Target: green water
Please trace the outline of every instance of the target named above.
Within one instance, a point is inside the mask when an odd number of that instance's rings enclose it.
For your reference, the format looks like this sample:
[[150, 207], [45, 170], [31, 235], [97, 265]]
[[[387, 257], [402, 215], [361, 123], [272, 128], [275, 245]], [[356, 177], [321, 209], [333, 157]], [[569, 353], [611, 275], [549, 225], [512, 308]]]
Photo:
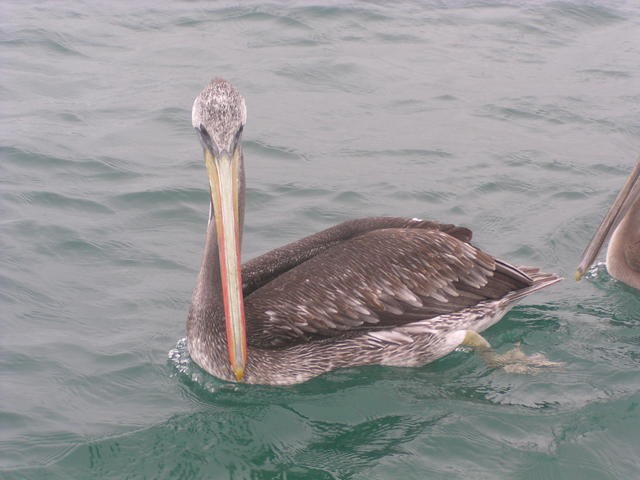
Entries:
[[[424, 479], [631, 479], [640, 473], [640, 294], [612, 279], [601, 264], [579, 285], [571, 279], [583, 248], [637, 159], [640, 148], [640, 12], [637, 2], [270, 2], [23, 2], [8, 0], [0, 4], [0, 373], [0, 477], [8, 479]], [[498, 257], [562, 274], [569, 279], [522, 302], [485, 336], [502, 353], [520, 341], [526, 354], [540, 352], [567, 366], [535, 375], [516, 375], [489, 368], [471, 352], [459, 350], [428, 366], [410, 369], [374, 367], [337, 370], [301, 385], [283, 388], [227, 385], [195, 368], [176, 345], [184, 335], [185, 318], [200, 259], [208, 208], [208, 192], [200, 148], [189, 119], [193, 98], [213, 75], [230, 79], [246, 96], [249, 120], [244, 132], [248, 193], [243, 255], [246, 259], [342, 220], [373, 215], [400, 215], [445, 221], [473, 228], [475, 244]]]

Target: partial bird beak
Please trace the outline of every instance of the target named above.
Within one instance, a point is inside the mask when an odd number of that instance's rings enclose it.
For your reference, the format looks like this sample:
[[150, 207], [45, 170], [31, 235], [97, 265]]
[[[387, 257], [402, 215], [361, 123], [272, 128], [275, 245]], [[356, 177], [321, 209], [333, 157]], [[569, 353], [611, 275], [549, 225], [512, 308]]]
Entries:
[[584, 251], [575, 275], [575, 279], [579, 281], [593, 262], [610, 234], [625, 216], [631, 207], [640, 197], [640, 158], [636, 166], [627, 180], [624, 186], [616, 198], [611, 208], [599, 226], [590, 242]]
[[220, 273], [223, 295], [229, 358], [234, 375], [238, 381], [242, 380], [244, 375], [247, 355], [245, 322], [240, 261], [239, 208], [239, 200], [241, 157], [241, 148], [238, 141], [232, 154], [222, 150], [216, 157], [206, 145], [204, 149], [205, 160], [209, 181], [217, 235], [220, 264]]

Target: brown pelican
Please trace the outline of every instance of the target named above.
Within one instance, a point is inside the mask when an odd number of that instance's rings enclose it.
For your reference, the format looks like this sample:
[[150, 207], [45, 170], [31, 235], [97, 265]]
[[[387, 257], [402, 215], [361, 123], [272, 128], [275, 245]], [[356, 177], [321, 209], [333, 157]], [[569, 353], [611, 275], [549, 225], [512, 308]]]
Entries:
[[517, 300], [560, 280], [555, 274], [540, 273], [537, 268], [515, 266], [494, 258], [470, 244], [471, 232], [464, 228], [417, 219], [377, 217], [348, 221], [257, 257], [240, 267], [240, 252], [244, 207], [244, 172], [241, 136], [246, 120], [245, 100], [226, 80], [214, 79], [195, 99], [191, 118], [203, 147], [211, 198], [204, 254], [187, 321], [188, 349], [193, 360], [208, 372], [224, 380], [268, 384], [297, 384], [334, 368], [374, 364], [404, 366], [424, 365], [449, 353], [461, 344], [474, 346], [486, 352], [489, 345], [478, 333], [497, 322]]
[[640, 158], [634, 169], [616, 198], [610, 210], [604, 218], [584, 252], [575, 275], [576, 280], [580, 280], [586, 271], [593, 262], [610, 233], [613, 229], [607, 250], [606, 263], [608, 271], [614, 278], [640, 290]]

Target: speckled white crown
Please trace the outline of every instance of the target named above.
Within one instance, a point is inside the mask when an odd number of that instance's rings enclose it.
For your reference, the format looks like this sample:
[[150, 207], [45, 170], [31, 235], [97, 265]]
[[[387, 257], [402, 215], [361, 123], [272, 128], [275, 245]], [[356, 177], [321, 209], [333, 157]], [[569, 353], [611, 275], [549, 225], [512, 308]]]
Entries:
[[230, 151], [232, 147], [231, 143], [239, 129], [246, 124], [246, 108], [245, 99], [231, 83], [221, 78], [214, 78], [209, 84], [195, 99], [192, 110], [192, 121], [193, 127], [199, 130], [204, 128], [207, 132], [218, 149]]

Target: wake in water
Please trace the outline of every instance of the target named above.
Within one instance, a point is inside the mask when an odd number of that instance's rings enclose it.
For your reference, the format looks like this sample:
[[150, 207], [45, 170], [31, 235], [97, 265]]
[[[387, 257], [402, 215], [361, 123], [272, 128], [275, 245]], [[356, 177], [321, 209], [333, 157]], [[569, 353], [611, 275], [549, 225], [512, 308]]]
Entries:
[[182, 375], [210, 392], [214, 392], [216, 388], [214, 377], [209, 375], [198, 367], [192, 360], [189, 355], [187, 344], [187, 338], [183, 337], [177, 342], [175, 347], [168, 352], [169, 361], [176, 372], [171, 376], [177, 376]]
[[173, 366], [178, 372], [189, 376], [191, 372], [193, 363], [189, 356], [187, 346], [187, 338], [185, 337], [179, 339], [175, 347], [168, 352], [168, 357]]
[[603, 280], [610, 279], [610, 276], [608, 275], [605, 262], [598, 262], [590, 267], [586, 274], [585, 273], [584, 278], [591, 280]]
[[[598, 286], [614, 289], [619, 289], [621, 286], [627, 288], [625, 284], [616, 279], [609, 273], [605, 262], [598, 262], [589, 268], [583, 277], [584, 278]], [[628, 287], [631, 291], [633, 287]]]
[[236, 384], [225, 382], [209, 374], [198, 366], [190, 357], [187, 344], [187, 337], [183, 337], [178, 340], [174, 348], [168, 352], [168, 360], [174, 370], [172, 377], [181, 377], [194, 383], [210, 393], [214, 393], [224, 389], [228, 392], [228, 389], [236, 390], [239, 386]]

